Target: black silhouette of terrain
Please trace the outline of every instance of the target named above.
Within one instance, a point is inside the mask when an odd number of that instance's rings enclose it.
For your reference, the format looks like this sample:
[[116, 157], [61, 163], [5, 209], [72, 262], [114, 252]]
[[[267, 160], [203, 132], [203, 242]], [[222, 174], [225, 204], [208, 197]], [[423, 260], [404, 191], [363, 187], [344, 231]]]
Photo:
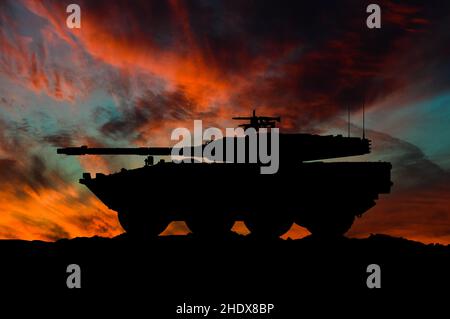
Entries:
[[[310, 301], [343, 300], [344, 305], [358, 296], [368, 302], [383, 293], [407, 293], [418, 296], [447, 291], [450, 284], [450, 246], [430, 245], [384, 235], [373, 235], [365, 239], [355, 239], [343, 238], [332, 241], [321, 240], [308, 237], [298, 240], [254, 240], [250, 237], [236, 235], [218, 240], [201, 240], [192, 235], [160, 237], [149, 242], [136, 242], [124, 234], [111, 239], [101, 237], [65, 239], [52, 243], [37, 241], [5, 240], [0, 241], [2, 288], [5, 291], [62, 293], [67, 296], [93, 295], [94, 301], [101, 297], [113, 295], [122, 301], [146, 297], [145, 308], [148, 314], [163, 314], [157, 318], [195, 318], [188, 316], [178, 316], [175, 312], [176, 306], [185, 303], [219, 305], [223, 303], [273, 303], [276, 307], [275, 313], [267, 318], [291, 318], [291, 314], [300, 314], [310, 305]], [[68, 289], [66, 285], [66, 266], [73, 263], [80, 265], [82, 272], [82, 289]], [[366, 267], [373, 262], [381, 266], [381, 289], [368, 289], [366, 283], [367, 276]], [[236, 316], [221, 316], [216, 314], [218, 318], [236, 318]], [[213, 313], [207, 318], [216, 318]]]

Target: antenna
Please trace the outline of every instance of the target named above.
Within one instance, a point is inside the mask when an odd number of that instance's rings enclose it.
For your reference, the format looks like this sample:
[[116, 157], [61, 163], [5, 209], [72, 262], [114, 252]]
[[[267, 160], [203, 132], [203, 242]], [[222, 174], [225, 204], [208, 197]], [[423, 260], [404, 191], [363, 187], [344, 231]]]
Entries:
[[363, 130], [363, 139], [365, 139], [365, 98], [363, 101], [363, 124], [362, 122]]
[[348, 137], [350, 137], [350, 109], [349, 105], [347, 105], [348, 117]]

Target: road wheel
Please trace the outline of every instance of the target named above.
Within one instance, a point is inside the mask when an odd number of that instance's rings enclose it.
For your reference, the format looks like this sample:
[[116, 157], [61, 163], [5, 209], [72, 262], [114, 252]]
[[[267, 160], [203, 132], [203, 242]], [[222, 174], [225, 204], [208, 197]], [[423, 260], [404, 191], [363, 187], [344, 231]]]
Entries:
[[251, 214], [246, 217], [244, 221], [246, 226], [250, 231], [252, 237], [259, 238], [277, 238], [281, 236], [287, 232], [292, 227], [293, 221], [289, 216], [276, 216], [271, 213], [270, 214], [262, 212], [259, 214]]
[[191, 215], [185, 219], [186, 224], [193, 234], [197, 236], [206, 237], [222, 237], [231, 234], [231, 229], [234, 224], [234, 220], [229, 217], [225, 214], [216, 214], [213, 213], [209, 214], [197, 214]]
[[354, 221], [355, 216], [351, 215], [339, 215], [329, 216], [318, 213], [313, 216], [310, 216], [300, 224], [309, 230], [314, 237], [328, 238], [341, 237], [350, 229]]
[[169, 221], [162, 217], [157, 214], [146, 213], [140, 212], [118, 212], [118, 218], [121, 225], [127, 233], [131, 236], [142, 239], [148, 239], [156, 237], [168, 227]]

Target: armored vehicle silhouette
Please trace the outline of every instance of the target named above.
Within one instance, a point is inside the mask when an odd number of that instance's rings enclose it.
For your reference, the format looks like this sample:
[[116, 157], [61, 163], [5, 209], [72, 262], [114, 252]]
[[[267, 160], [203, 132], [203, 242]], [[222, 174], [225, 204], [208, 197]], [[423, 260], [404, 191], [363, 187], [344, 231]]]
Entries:
[[[169, 156], [173, 151], [173, 147], [125, 148], [90, 148], [86, 146], [57, 149], [57, 154], [76, 155], [139, 155], [148, 156], [143, 167], [129, 170], [123, 169], [119, 172], [108, 175], [97, 173], [94, 179], [89, 173], [84, 173], [80, 183], [85, 185], [108, 207], [117, 212], [120, 223], [128, 234], [141, 238], [156, 237], [173, 221], [182, 220], [196, 236], [224, 236], [230, 232], [235, 221], [243, 221], [253, 236], [257, 238], [277, 237], [288, 231], [294, 222], [308, 229], [313, 236], [328, 237], [341, 236], [349, 230], [355, 219], [374, 206], [379, 194], [389, 193], [392, 184], [390, 178], [391, 164], [387, 162], [322, 162], [318, 160], [360, 155], [370, 153], [370, 141], [363, 137], [326, 136], [298, 133], [293, 134], [279, 133], [279, 169], [273, 174], [261, 174], [261, 167], [268, 164], [249, 161], [250, 148], [247, 137], [226, 137], [203, 144], [182, 149], [180, 154], [195, 154], [195, 150], [204, 149], [211, 143], [217, 143], [231, 138], [237, 143], [245, 140], [246, 162], [232, 161], [214, 162], [191, 157], [192, 160], [179, 163], [161, 160], [153, 165], [153, 156]], [[281, 119], [277, 117], [258, 117], [254, 112], [252, 117], [239, 117], [233, 119], [250, 121], [240, 126], [246, 129], [254, 129], [259, 144], [262, 138], [269, 138], [272, 130]]]

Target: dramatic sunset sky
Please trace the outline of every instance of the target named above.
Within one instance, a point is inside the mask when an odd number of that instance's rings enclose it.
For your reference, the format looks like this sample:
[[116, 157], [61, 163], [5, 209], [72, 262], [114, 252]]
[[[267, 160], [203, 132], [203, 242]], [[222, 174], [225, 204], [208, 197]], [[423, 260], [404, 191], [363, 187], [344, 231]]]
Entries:
[[[148, 146], [169, 144], [171, 129], [178, 127], [191, 127], [193, 119], [203, 119], [205, 124], [224, 128], [232, 125], [231, 116], [249, 114], [253, 108], [268, 115], [282, 115], [282, 130], [334, 134], [346, 132], [346, 108], [352, 108], [352, 134], [361, 135], [361, 105], [365, 99], [367, 136], [372, 140], [373, 153], [357, 160], [384, 160], [392, 162], [394, 187], [391, 194], [380, 198], [377, 205], [356, 222], [349, 235], [363, 237], [373, 233], [383, 233], [428, 242], [450, 243], [450, 1], [362, 1], [358, 0], [324, 1], [224, 1], [210, 0], [188, 1], [121, 1], [101, 0], [40, 1], [0, 0], [0, 238], [55, 240], [59, 238], [82, 236], [113, 236], [123, 232], [114, 214], [77, 182], [83, 172], [112, 172], [124, 167], [132, 168], [143, 164], [143, 158], [127, 157], [69, 157], [56, 155], [56, 148], [62, 146]], [[366, 27], [366, 5], [377, 2], [382, 8], [382, 29], [372, 31]], [[81, 29], [67, 29], [66, 24], [66, 5], [77, 2], [81, 8]], [[183, 224], [170, 225], [166, 233], [183, 231]], [[304, 236], [306, 231], [296, 227], [289, 232], [291, 236]]]

